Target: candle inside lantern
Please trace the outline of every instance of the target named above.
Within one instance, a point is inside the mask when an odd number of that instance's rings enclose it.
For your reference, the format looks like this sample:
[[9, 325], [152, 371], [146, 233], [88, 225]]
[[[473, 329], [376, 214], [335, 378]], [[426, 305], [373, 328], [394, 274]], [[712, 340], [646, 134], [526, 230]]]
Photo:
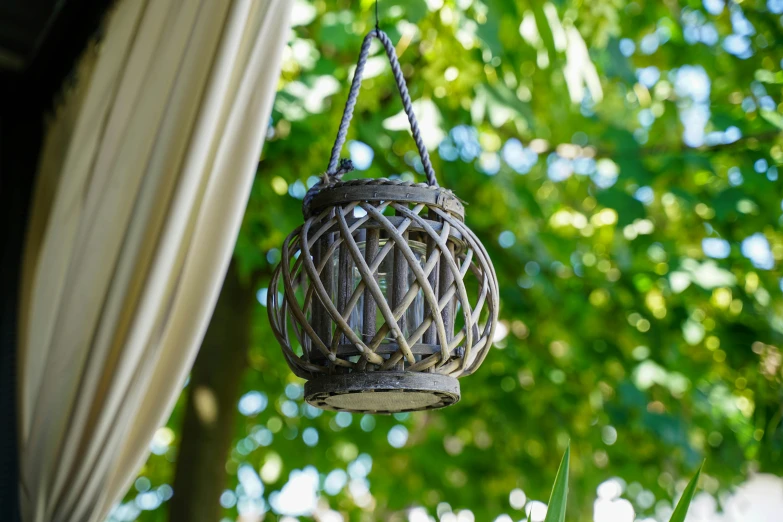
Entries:
[[[352, 329], [359, 337], [368, 341], [376, 334], [377, 330], [385, 321], [377, 306], [374, 306], [376, 318], [374, 324], [368, 324], [366, 328], [364, 322], [365, 298], [370, 297], [363, 291], [356, 305], [352, 309], [348, 322]], [[393, 303], [394, 271], [394, 257], [401, 254], [392, 250], [383, 259], [374, 275], [384, 298], [392, 310], [396, 307]], [[424, 321], [424, 300], [423, 291], [419, 288], [410, 304], [406, 309], [398, 322], [403, 336], [407, 337]], [[334, 275], [332, 289], [332, 299], [335, 304], [340, 303], [340, 278], [345, 276], [341, 271], [347, 268], [345, 262], [340, 263], [340, 249], [336, 249], [333, 258]], [[348, 295], [353, 293], [362, 280], [359, 270], [351, 260], [349, 264]], [[405, 270], [401, 273], [405, 279], [402, 294], [395, 297], [400, 301], [416, 281], [415, 275], [405, 260]], [[426, 262], [426, 244], [409, 240], [408, 245], [422, 267]], [[357, 241], [357, 245], [368, 265], [372, 264], [373, 259], [366, 259], [367, 241]], [[385, 239], [379, 239], [376, 251], [381, 251], [389, 240]], [[395, 340], [390, 330], [384, 337], [384, 342]]]

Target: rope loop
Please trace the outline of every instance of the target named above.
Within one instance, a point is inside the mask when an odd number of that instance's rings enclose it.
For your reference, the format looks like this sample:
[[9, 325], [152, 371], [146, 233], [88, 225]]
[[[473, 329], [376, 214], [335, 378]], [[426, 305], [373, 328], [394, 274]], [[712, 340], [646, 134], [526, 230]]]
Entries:
[[338, 132], [332, 151], [330, 161], [325, 174], [325, 184], [338, 182], [347, 170], [340, 167], [339, 158], [341, 150], [344, 145], [361, 85], [364, 68], [369, 54], [370, 43], [373, 38], [378, 38], [385, 49], [400, 95], [422, 163], [428, 184], [433, 187], [439, 187], [436, 177], [428, 152], [424, 144], [405, 81], [393, 44], [386, 33], [376, 27], [369, 32], [364, 38], [356, 68]]

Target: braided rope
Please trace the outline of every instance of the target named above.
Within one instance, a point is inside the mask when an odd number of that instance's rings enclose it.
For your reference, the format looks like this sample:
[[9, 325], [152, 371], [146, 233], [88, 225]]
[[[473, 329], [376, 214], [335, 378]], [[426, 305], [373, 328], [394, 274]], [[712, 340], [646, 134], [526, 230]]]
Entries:
[[418, 123], [412, 108], [412, 104], [405, 80], [393, 45], [387, 34], [376, 27], [366, 35], [362, 45], [351, 87], [326, 173], [329, 182], [339, 181], [344, 173], [338, 167], [339, 156], [346, 139], [348, 129], [351, 121], [361, 85], [364, 68], [369, 54], [369, 49], [372, 38], [376, 37], [380, 40], [387, 54], [396, 83], [402, 100], [403, 106], [408, 118], [414, 140], [416, 144], [429, 185], [435, 187], [439, 187], [430, 158], [423, 141]]

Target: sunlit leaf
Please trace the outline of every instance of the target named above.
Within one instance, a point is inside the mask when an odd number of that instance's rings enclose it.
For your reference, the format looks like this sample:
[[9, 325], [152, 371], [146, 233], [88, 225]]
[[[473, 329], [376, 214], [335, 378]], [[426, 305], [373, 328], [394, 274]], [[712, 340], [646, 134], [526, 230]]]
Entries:
[[683, 492], [682, 496], [678, 502], [670, 519], [670, 522], [684, 522], [691, 502], [695, 493], [702, 468], [703, 468], [703, 463], [698, 469], [695, 475], [689, 482]]
[[773, 111], [762, 110], [760, 114], [767, 121], [779, 129], [783, 130], [783, 115], [777, 112]]
[[570, 454], [570, 442], [561, 461], [555, 480], [548, 504], [546, 516], [544, 522], [564, 522], [566, 510], [568, 493], [568, 482]]
[[597, 198], [598, 202], [602, 205], [613, 209], [617, 211], [618, 219], [618, 226], [623, 227], [634, 222], [637, 219], [643, 218], [646, 214], [645, 209], [642, 203], [633, 197], [617, 189], [612, 188], [598, 193]]

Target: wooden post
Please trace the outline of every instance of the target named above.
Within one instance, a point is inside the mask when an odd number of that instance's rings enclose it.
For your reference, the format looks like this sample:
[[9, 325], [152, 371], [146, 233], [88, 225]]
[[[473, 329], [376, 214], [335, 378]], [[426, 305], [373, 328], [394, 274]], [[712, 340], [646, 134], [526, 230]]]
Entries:
[[[337, 295], [337, 308], [341, 314], [345, 315], [345, 311], [346, 305], [350, 297], [352, 290], [352, 262], [347, 245], [344, 242], [339, 248], [338, 288]], [[341, 334], [339, 343], [343, 344], [348, 342], [346, 336]]]
[[[435, 294], [439, 295], [438, 285], [439, 281], [439, 277], [440, 261], [438, 261], [428, 277], [429, 283]], [[423, 334], [422, 342], [426, 344], [437, 344], [437, 335], [434, 321]], [[426, 259], [428, 260], [437, 247], [434, 239], [428, 236], [426, 243]], [[425, 299], [424, 306], [424, 319], [430, 316], [434, 316], [428, 302]], [[428, 220], [433, 221], [437, 220], [437, 213], [430, 209], [427, 216]], [[431, 366], [428, 371], [435, 372], [435, 366]]]
[[[452, 297], [444, 307], [441, 314], [446, 333], [447, 343], [453, 339], [454, 321], [454, 305], [455, 297]], [[440, 267], [438, 291], [439, 300], [445, 294], [454, 281], [454, 276], [446, 262], [440, 262]], [[454, 257], [454, 246], [453, 242], [448, 242], [448, 252], [443, 252], [442, 255], [446, 255]]]
[[[408, 289], [408, 272], [409, 268], [407, 262], [400, 248], [395, 245], [393, 252], [393, 257], [391, 281], [386, 283], [391, 285], [391, 306], [392, 310], [399, 306]], [[397, 322], [399, 328], [404, 336], [408, 326], [404, 312]], [[403, 371], [405, 364], [405, 359], [404, 357], [396, 364], [395, 369]], [[407, 231], [402, 234], [403, 239], [407, 242], [410, 234]], [[401, 343], [398, 338], [398, 345]]]
[[[369, 285], [365, 285], [363, 300], [362, 339], [364, 343], [370, 343], [376, 332], [376, 312], [377, 310], [375, 301], [368, 289]], [[364, 257], [368, 265], [371, 265], [379, 250], [379, 244], [380, 230], [377, 228], [371, 228], [366, 230], [366, 237]], [[366, 366], [366, 359], [362, 359], [359, 364], [360, 370], [364, 370]], [[376, 282], [378, 280], [377, 271], [372, 273]]]

